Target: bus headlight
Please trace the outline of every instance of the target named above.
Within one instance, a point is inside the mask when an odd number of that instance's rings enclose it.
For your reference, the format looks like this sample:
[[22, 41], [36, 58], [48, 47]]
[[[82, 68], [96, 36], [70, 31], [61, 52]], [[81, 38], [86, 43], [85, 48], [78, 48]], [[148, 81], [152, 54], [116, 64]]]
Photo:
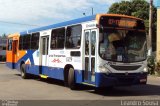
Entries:
[[112, 72], [107, 68], [104, 66], [99, 66], [99, 68], [100, 72], [108, 74]]
[[148, 71], [147, 67], [144, 67], [143, 70], [143, 72], [148, 72]]

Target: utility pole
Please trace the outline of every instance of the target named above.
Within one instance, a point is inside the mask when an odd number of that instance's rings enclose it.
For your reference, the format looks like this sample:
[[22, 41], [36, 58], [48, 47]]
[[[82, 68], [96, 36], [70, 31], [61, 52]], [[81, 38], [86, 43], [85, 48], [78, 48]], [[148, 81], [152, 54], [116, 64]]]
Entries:
[[149, 54], [147, 55], [151, 56], [152, 54], [152, 27], [153, 13], [152, 14], [153, 6], [153, 0], [150, 0], [150, 4], [149, 13]]
[[83, 13], [84, 16], [87, 16], [85, 15], [87, 14]]
[[91, 8], [92, 10], [92, 16], [93, 14], [93, 7]]

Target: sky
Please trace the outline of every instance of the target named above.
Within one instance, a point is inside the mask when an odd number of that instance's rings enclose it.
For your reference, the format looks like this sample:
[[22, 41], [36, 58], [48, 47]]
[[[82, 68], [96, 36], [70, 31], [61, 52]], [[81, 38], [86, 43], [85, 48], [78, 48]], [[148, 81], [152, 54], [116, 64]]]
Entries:
[[0, 10], [0, 35], [5, 34], [3, 33], [8, 34], [25, 31], [26, 30], [35, 28], [61, 22], [78, 18], [84, 17], [83, 13], [85, 13], [86, 16], [92, 15], [92, 11], [91, 13], [92, 7], [94, 11], [94, 14], [99, 13], [107, 13], [108, 9], [111, 5], [113, 3], [123, 1], [121, 0], [0, 0], [0, 5], [1, 3]]

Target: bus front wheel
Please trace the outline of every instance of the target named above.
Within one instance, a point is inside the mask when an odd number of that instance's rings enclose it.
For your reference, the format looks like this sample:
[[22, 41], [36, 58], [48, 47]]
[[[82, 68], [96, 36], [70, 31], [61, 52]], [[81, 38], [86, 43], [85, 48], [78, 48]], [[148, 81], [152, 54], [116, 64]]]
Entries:
[[68, 79], [68, 86], [69, 86], [71, 90], [75, 90], [76, 89], [75, 76], [74, 69], [73, 68], [69, 68]]
[[28, 78], [28, 74], [26, 72], [25, 64], [22, 64], [21, 67], [21, 76], [23, 79], [27, 79]]

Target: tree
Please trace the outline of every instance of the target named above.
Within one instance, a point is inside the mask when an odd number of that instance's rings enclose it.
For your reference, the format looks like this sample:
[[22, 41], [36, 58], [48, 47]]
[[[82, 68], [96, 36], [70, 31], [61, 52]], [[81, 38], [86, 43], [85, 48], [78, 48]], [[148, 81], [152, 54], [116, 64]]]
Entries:
[[5, 32], [3, 35], [2, 33], [2, 37], [6, 37], [6, 36]]
[[[133, 16], [143, 19], [145, 21], [146, 31], [148, 34], [149, 20], [149, 3], [147, 1], [143, 0], [131, 0], [129, 1], [120, 1], [122, 2], [112, 4], [110, 8], [109, 9], [108, 13], [117, 14], [121, 14], [126, 15]], [[157, 11], [155, 7], [153, 7], [153, 23], [152, 30], [153, 28], [152, 42], [155, 42], [153, 43], [152, 44], [153, 51], [157, 50], [156, 49], [156, 29], [157, 15]]]

